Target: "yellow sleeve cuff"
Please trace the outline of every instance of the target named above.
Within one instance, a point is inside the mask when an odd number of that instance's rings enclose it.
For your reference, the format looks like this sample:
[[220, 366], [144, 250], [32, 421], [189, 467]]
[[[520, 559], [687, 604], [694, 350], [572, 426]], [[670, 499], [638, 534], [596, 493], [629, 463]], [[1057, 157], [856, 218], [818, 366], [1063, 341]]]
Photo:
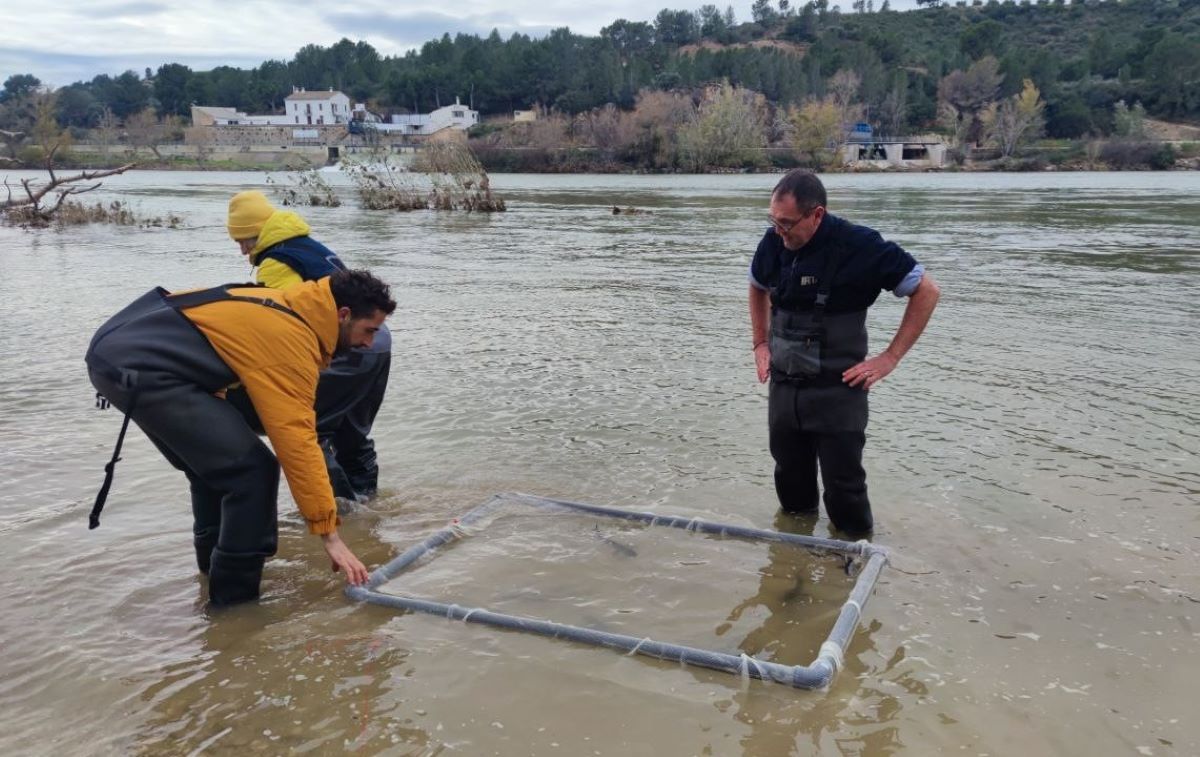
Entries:
[[318, 535], [322, 535], [334, 532], [340, 523], [340, 520], [335, 509], [327, 518], [320, 520], [307, 520], [310, 534]]

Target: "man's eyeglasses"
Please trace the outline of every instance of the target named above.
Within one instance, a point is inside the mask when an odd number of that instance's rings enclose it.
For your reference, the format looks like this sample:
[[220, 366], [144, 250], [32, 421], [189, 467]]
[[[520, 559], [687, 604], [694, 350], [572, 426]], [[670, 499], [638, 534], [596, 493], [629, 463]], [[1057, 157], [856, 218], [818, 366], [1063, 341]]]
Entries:
[[784, 221], [778, 219], [768, 214], [768, 220], [770, 224], [777, 232], [785, 234], [791, 231], [797, 225], [811, 216], [815, 210], [814, 208], [797, 219]]
[[770, 224], [777, 232], [786, 234], [792, 230], [803, 218], [795, 220], [785, 221], [778, 220], [772, 216], [768, 215], [768, 220]]

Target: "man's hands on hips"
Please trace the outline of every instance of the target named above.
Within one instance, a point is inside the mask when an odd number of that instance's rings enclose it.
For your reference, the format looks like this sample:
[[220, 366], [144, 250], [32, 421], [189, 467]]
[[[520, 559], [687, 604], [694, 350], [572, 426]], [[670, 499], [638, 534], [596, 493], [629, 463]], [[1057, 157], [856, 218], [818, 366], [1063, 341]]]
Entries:
[[324, 547], [332, 563], [332, 570], [336, 572], [340, 571], [344, 573], [347, 582], [357, 586], [365, 583], [368, 578], [368, 572], [363, 564], [344, 543], [335, 531], [321, 536]]
[[898, 364], [899, 360], [886, 351], [855, 365], [843, 372], [842, 376], [843, 382], [853, 387], [860, 386], [863, 390], [868, 390], [892, 372]]
[[762, 341], [754, 346], [753, 351], [758, 379], [760, 383], [764, 383], [768, 380], [770, 371], [770, 352], [768, 342]]

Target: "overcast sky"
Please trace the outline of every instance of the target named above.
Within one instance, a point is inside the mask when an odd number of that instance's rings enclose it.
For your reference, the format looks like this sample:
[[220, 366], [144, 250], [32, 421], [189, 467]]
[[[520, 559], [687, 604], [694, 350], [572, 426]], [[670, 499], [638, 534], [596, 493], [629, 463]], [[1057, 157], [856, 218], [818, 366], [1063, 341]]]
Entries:
[[[44, 83], [57, 87], [103, 74], [116, 75], [131, 69], [140, 73], [176, 61], [199, 71], [222, 65], [251, 68], [268, 59], [288, 60], [305, 44], [331, 45], [344, 37], [368, 42], [385, 55], [396, 55], [448, 32], [487, 35], [495, 27], [505, 38], [517, 31], [535, 36], [565, 25], [577, 33], [593, 35], [618, 18], [650, 22], [662, 7], [695, 10], [706, 0], [611, 0], [606, 3], [583, 4], [570, 0], [463, 0], [454, 3], [416, 2], [401, 0], [163, 0], [0, 0], [0, 82], [15, 74], [33, 74]], [[731, 3], [738, 21], [750, 20], [750, 0]], [[912, 2], [901, 0], [892, 7]]]

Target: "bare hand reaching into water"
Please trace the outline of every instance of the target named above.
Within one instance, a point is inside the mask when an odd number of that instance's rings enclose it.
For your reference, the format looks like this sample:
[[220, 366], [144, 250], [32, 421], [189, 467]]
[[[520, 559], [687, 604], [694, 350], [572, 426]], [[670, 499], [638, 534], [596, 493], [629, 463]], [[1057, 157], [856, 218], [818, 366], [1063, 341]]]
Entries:
[[345, 574], [347, 582], [356, 586], [364, 584], [368, 578], [368, 571], [364, 565], [344, 543], [336, 532], [322, 535], [323, 545], [332, 563], [332, 570], [336, 572], [340, 571]]

